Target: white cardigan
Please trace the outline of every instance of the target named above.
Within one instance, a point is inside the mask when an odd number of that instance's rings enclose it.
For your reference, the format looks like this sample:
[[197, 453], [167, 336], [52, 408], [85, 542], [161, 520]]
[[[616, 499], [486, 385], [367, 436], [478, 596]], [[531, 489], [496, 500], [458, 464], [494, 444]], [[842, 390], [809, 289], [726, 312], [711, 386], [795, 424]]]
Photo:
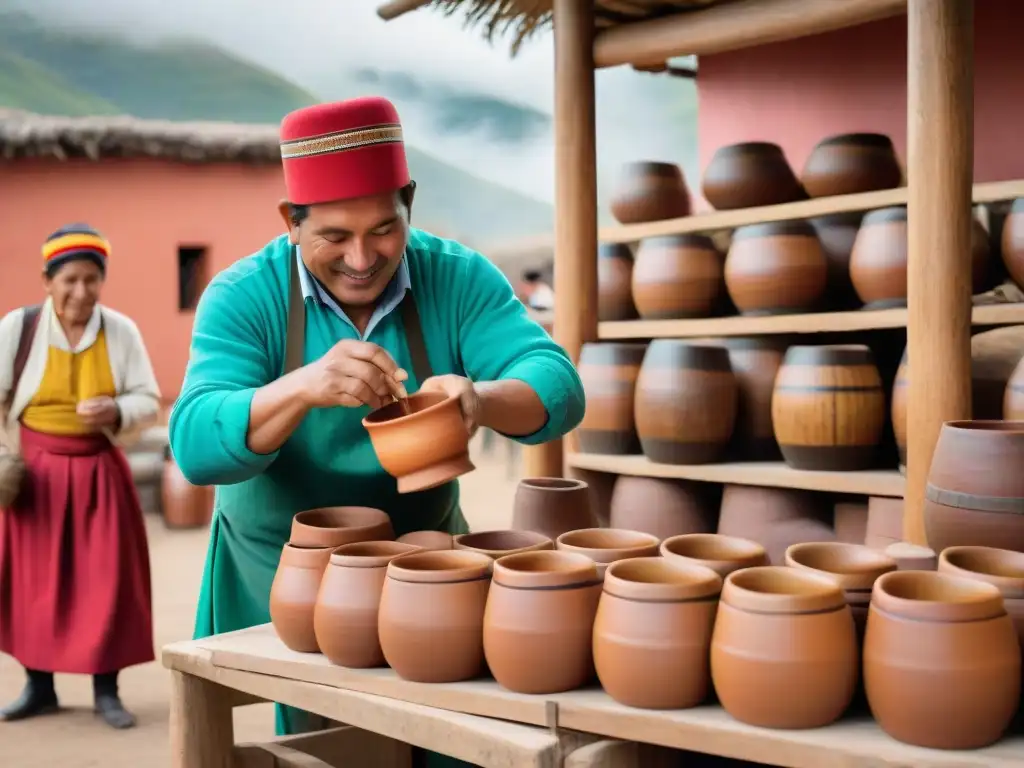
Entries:
[[[16, 446], [18, 439], [18, 420], [43, 381], [50, 345], [70, 351], [83, 351], [94, 343], [102, 323], [105, 335], [121, 418], [119, 437], [138, 432], [155, 420], [159, 411], [160, 393], [151, 362], [136, 324], [126, 316], [109, 308], [97, 305], [76, 348], [71, 350], [53, 309], [51, 300], [47, 299], [41, 308], [37, 328], [18, 387], [4, 422], [7, 437]], [[14, 362], [24, 320], [24, 308], [18, 308], [0, 319], [0, 409], [7, 398], [12, 384]]]

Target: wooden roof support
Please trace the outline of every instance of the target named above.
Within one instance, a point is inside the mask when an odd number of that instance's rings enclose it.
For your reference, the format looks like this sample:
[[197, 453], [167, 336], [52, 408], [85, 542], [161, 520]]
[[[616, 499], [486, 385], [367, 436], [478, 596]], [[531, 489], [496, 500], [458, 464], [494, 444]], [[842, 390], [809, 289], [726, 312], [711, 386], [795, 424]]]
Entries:
[[431, 0], [391, 0], [377, 7], [377, 13], [379, 17], [385, 21], [390, 21], [407, 13], [413, 11], [430, 4]]

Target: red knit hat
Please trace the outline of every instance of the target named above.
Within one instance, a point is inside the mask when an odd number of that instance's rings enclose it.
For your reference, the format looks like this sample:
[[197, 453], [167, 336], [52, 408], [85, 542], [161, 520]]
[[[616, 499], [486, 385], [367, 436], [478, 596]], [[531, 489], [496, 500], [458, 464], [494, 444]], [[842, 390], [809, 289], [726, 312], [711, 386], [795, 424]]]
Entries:
[[297, 110], [285, 116], [280, 131], [282, 160], [289, 201], [299, 206], [360, 197], [398, 190], [407, 185], [410, 179], [398, 113], [392, 103], [381, 97], [363, 97], [344, 101], [317, 105]]

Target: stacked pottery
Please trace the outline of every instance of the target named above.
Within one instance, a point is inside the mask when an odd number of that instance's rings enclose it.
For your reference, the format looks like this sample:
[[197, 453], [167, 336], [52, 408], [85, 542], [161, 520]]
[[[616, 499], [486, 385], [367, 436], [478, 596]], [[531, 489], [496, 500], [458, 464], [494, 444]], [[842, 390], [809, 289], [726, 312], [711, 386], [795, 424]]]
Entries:
[[598, 248], [597, 274], [598, 282], [598, 321], [621, 321], [634, 319], [638, 316], [634, 303], [631, 285], [634, 266], [633, 257], [628, 246], [622, 243], [601, 243]]
[[853, 287], [850, 275], [850, 260], [853, 247], [863, 216], [860, 212], [833, 214], [809, 219], [817, 234], [827, 263], [827, 285], [825, 305], [834, 311], [856, 308], [861, 304]]
[[723, 259], [708, 236], [693, 234], [682, 234], [647, 238], [642, 240], [638, 249], [632, 275], [632, 294], [639, 316], [645, 320], [707, 317], [713, 314], [724, 290]]
[[490, 671], [501, 686], [517, 693], [548, 694], [572, 690], [588, 683], [593, 678], [592, 634], [601, 588], [596, 566], [592, 560], [582, 555], [567, 552], [537, 551], [506, 556], [496, 560], [483, 623], [483, 648]]
[[684, 533], [709, 533], [715, 530], [717, 523], [717, 498], [713, 487], [706, 483], [637, 476], [621, 475], [615, 480], [610, 505], [610, 527], [648, 533], [662, 540]]
[[801, 175], [801, 181], [810, 197], [822, 197], [851, 194], [894, 188], [901, 185], [903, 173], [891, 139], [886, 135], [870, 133], [856, 133], [833, 136], [821, 141], [810, 153]]
[[783, 360], [787, 344], [783, 339], [751, 337], [727, 339], [722, 342], [728, 351], [730, 365], [736, 378], [738, 394], [736, 421], [730, 445], [730, 453], [739, 461], [769, 461], [779, 458], [779, 450], [774, 433], [771, 411], [771, 401], [776, 377]]
[[1021, 650], [1016, 632], [997, 588], [982, 581], [926, 571], [902, 571], [884, 575], [875, 582], [864, 643], [863, 672], [868, 701], [876, 723], [892, 738], [915, 746], [954, 750], [977, 749], [993, 744], [1004, 734], [1017, 710], [1021, 688]]
[[531, 531], [509, 530], [497, 530], [455, 535], [453, 539], [454, 549], [478, 552], [495, 559], [509, 555], [528, 552], [554, 549], [554, 542], [544, 535]]
[[621, 172], [611, 202], [612, 215], [622, 224], [633, 224], [688, 216], [690, 212], [690, 196], [681, 169], [675, 164], [659, 162], [633, 162], [625, 165]]
[[737, 406], [737, 387], [726, 350], [719, 346], [706, 346], [673, 339], [656, 339], [649, 344], [637, 380], [635, 398], [635, 424], [643, 453], [652, 461], [670, 464], [699, 464], [717, 461], [723, 456], [733, 431]]
[[749, 142], [721, 147], [714, 154], [705, 171], [702, 183], [703, 197], [717, 210], [729, 210], [786, 203], [806, 199], [806, 194], [789, 165], [781, 148], [776, 144], [765, 142]]
[[587, 453], [614, 454], [639, 453], [640, 448], [636, 432], [634, 409], [636, 383], [647, 346], [640, 343], [585, 343], [581, 349], [578, 370], [585, 391], [587, 404], [585, 415], [577, 430], [580, 450]]
[[711, 673], [716, 693], [725, 711], [745, 724], [769, 728], [800, 729], [821, 727], [836, 721], [848, 707], [855, 693], [858, 676], [858, 648], [852, 616], [841, 589], [829, 578], [792, 568], [767, 566], [734, 571], [725, 580], [711, 644]]
[[525, 478], [519, 482], [514, 498], [512, 528], [516, 530], [533, 531], [553, 540], [562, 534], [570, 531], [593, 527], [597, 522], [592, 509], [588, 484], [582, 481], [568, 478]]
[[765, 548], [756, 542], [741, 538], [716, 534], [684, 534], [665, 540], [660, 547], [660, 552], [665, 560], [705, 567], [715, 572], [723, 579], [735, 570], [768, 565], [769, 561]]
[[720, 513], [718, 533], [728, 536], [741, 536], [757, 542], [764, 547], [772, 564], [779, 565], [784, 563], [786, 549], [793, 544], [806, 542], [835, 541], [835, 534], [830, 524], [831, 509], [822, 496], [808, 491], [784, 488], [774, 488], [729, 484], [724, 488]]
[[588, 558], [596, 564], [598, 574], [602, 579], [608, 566], [614, 562], [629, 558], [657, 556], [659, 549], [660, 541], [656, 536], [636, 531], [606, 528], [591, 528], [567, 532], [557, 537], [556, 546], [558, 550], [582, 555]]
[[1020, 642], [1024, 649], [1024, 553], [988, 547], [956, 546], [946, 548], [939, 556], [937, 570], [951, 575], [983, 581], [996, 587], [1002, 596], [1005, 609], [1013, 622]]
[[593, 652], [597, 675], [603, 688], [612, 699], [627, 706], [652, 709], [680, 709], [696, 706], [705, 700], [710, 689], [709, 649], [723, 579], [707, 567], [670, 561], [656, 556], [617, 561], [608, 567], [593, 629]]

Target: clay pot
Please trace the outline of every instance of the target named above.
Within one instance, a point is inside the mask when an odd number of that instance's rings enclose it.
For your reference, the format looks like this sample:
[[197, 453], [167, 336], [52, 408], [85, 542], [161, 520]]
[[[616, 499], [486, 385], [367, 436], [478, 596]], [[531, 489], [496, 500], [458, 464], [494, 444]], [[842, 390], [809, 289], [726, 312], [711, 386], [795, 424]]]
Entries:
[[487, 664], [496, 681], [507, 690], [527, 694], [548, 694], [573, 690], [586, 684], [593, 678], [592, 633], [601, 587], [595, 563], [583, 555], [564, 552], [540, 551], [505, 556], [496, 561], [484, 618], [483, 643]]
[[723, 270], [725, 261], [708, 236], [694, 234], [682, 234], [647, 238], [641, 241], [637, 251], [632, 277], [632, 294], [640, 317], [646, 320], [707, 317], [713, 314], [724, 291]]
[[864, 542], [870, 548], [883, 551], [891, 545], [902, 541], [904, 499], [900, 498], [880, 497], [869, 497], [868, 502], [868, 511]]
[[895, 440], [898, 452], [901, 471], [905, 473], [907, 444], [907, 428], [909, 384], [908, 375], [907, 352], [905, 348], [899, 364], [891, 391], [890, 415]]
[[1004, 418], [1003, 414], [1007, 387], [1017, 366], [1024, 357], [1024, 325], [997, 328], [971, 336], [972, 418], [978, 420], [998, 420]]
[[361, 421], [369, 434], [371, 442], [383, 469], [397, 479], [398, 493], [407, 493], [429, 489], [451, 481], [475, 468], [470, 460], [468, 451], [469, 435], [465, 425], [458, 397], [429, 392], [411, 395], [404, 403], [395, 402], [372, 412]]
[[581, 348], [578, 370], [586, 395], [586, 412], [576, 432], [581, 452], [620, 455], [641, 452], [635, 428], [634, 413], [635, 387], [647, 345], [642, 343], [605, 343], [584, 343]]
[[852, 194], [900, 187], [903, 179], [903, 172], [891, 140], [887, 135], [870, 133], [854, 133], [829, 137], [817, 144], [808, 157], [800, 180], [810, 197], [823, 197]]
[[396, 542], [400, 543], [412, 545], [424, 550], [432, 551], [445, 550], [450, 550], [454, 548], [453, 536], [449, 533], [436, 531], [414, 531], [399, 537]]
[[935, 552], [926, 546], [915, 545], [908, 542], [899, 541], [888, 545], [885, 549], [885, 554], [895, 560], [899, 571], [937, 571], [938, 558]]
[[271, 586], [269, 598], [269, 612], [272, 624], [279, 638], [290, 649], [297, 652], [314, 653], [319, 651], [314, 626], [314, 612], [322, 576], [328, 565], [333, 547], [306, 548], [285, 544]]
[[835, 541], [835, 534], [831, 525], [832, 510], [826, 497], [803, 490], [749, 486], [729, 484], [724, 487], [718, 529], [719, 534], [746, 538], [761, 544], [766, 550], [770, 563], [781, 566], [785, 561], [785, 551], [791, 544], [807, 542]]
[[857, 632], [858, 644], [863, 640], [871, 594], [875, 580], [882, 575], [897, 570], [897, 563], [885, 554], [861, 545], [836, 542], [796, 543], [787, 549], [785, 557], [786, 565], [815, 572], [831, 579], [843, 590], [852, 614]]
[[675, 536], [661, 542], [660, 553], [667, 560], [709, 568], [724, 578], [734, 571], [746, 568], [768, 565], [768, 556], [764, 547], [753, 541], [736, 537], [713, 534], [698, 533]]
[[725, 264], [724, 276], [729, 296], [742, 315], [788, 314], [813, 311], [820, 305], [827, 288], [828, 267], [823, 250], [813, 227], [805, 221], [782, 221], [745, 226], [735, 229]]
[[459, 682], [473, 678], [483, 672], [483, 618], [491, 577], [492, 559], [476, 551], [429, 551], [411, 553], [394, 559], [388, 565], [379, 608], [378, 633], [383, 654], [388, 664], [402, 679], [427, 683]]
[[722, 147], [715, 152], [705, 171], [702, 184], [703, 197], [717, 210], [729, 210], [779, 204], [805, 199], [806, 194], [789, 165], [781, 148], [775, 144], [764, 142], [748, 142]]
[[525, 478], [518, 484], [513, 503], [512, 529], [537, 532], [553, 540], [565, 532], [595, 526], [596, 519], [591, 507], [589, 485], [583, 481], [565, 478]]
[[988, 546], [1024, 552], [1024, 475], [1019, 471], [1024, 464], [1024, 422], [984, 421], [952, 421], [943, 424], [937, 441], [929, 474], [924, 508], [925, 530], [929, 546], [938, 553], [951, 546]]
[[1024, 286], [1024, 197], [1014, 200], [1004, 222], [1001, 240], [1001, 253], [1003, 261], [1012, 280], [1019, 286]]
[[321, 580], [313, 615], [315, 637], [322, 653], [334, 664], [351, 668], [370, 668], [386, 664], [378, 639], [378, 611], [387, 566], [395, 557], [420, 550], [417, 546], [390, 541], [370, 541], [343, 545], [334, 550]]
[[1006, 420], [1024, 420], [1024, 357], [1021, 362], [1017, 365], [1012, 373], [1004, 391], [1003, 410], [1002, 418]]
[[381, 510], [367, 507], [349, 506], [338, 506], [301, 511], [293, 517], [289, 543], [301, 547], [327, 547], [334, 548], [347, 544], [366, 541], [389, 541], [394, 539], [394, 533], [389, 516]]
[[611, 211], [616, 220], [623, 224], [631, 224], [685, 217], [690, 214], [690, 196], [680, 166], [671, 163], [655, 162], [632, 162], [624, 165], [611, 200]]
[[553, 540], [541, 534], [530, 531], [510, 530], [495, 530], [482, 532], [461, 534], [454, 537], [454, 549], [478, 552], [486, 555], [494, 559], [509, 555], [526, 552], [555, 549]]
[[939, 572], [989, 583], [998, 589], [1003, 599], [1004, 606], [1014, 625], [1020, 644], [1024, 649], [1024, 553], [987, 547], [955, 546], [947, 548], [939, 555], [937, 567]]
[[168, 452], [164, 465], [161, 482], [161, 508], [163, 520], [167, 527], [173, 529], [184, 529], [204, 527], [209, 524], [212, 517], [215, 500], [215, 488], [211, 486], [197, 486], [190, 483], [184, 476]]
[[889, 736], [907, 744], [938, 749], [977, 749], [992, 744], [1004, 734], [1017, 709], [1021, 686], [1021, 650], [1013, 624], [1006, 612], [998, 589], [990, 584], [937, 572], [905, 571], [883, 575], [875, 582], [864, 645], [863, 669], [866, 692], [874, 719]]
[[841, 471], [863, 470], [874, 466], [886, 419], [886, 399], [880, 374], [870, 349], [863, 345], [824, 345], [820, 346], [793, 346], [788, 349], [776, 379], [772, 399], [772, 419], [776, 437], [786, 463], [797, 469]]
[[783, 340], [767, 337], [725, 339], [722, 344], [727, 348], [731, 368], [736, 379], [738, 392], [737, 415], [729, 450], [730, 455], [739, 461], [766, 461], [777, 460], [780, 454], [773, 427], [771, 411], [771, 403], [775, 380], [783, 359], [787, 343]]
[[768, 728], [799, 729], [822, 727], [836, 721], [851, 703], [858, 681], [858, 648], [852, 616], [841, 589], [829, 578], [793, 568], [767, 566], [734, 571], [725, 580], [711, 643], [711, 676], [722, 707], [733, 717], [746, 724]]
[[851, 212], [816, 217], [808, 220], [818, 236], [827, 264], [827, 287], [824, 303], [832, 312], [860, 307], [860, 303], [851, 281], [849, 264], [853, 246], [863, 217], [862, 212]]
[[651, 709], [682, 709], [696, 706], [705, 700], [710, 689], [709, 648], [723, 580], [716, 572], [702, 566], [669, 561], [659, 556], [619, 560], [608, 567], [593, 629], [593, 653], [598, 680], [611, 698], [627, 706]]
[[718, 461], [723, 455], [733, 432], [737, 406], [737, 383], [731, 369], [727, 351], [719, 346], [706, 346], [673, 339], [657, 339], [649, 343], [637, 381], [635, 397], [635, 424], [643, 453], [652, 461], [670, 464], [700, 464]]
[[596, 563], [598, 575], [602, 577], [609, 564], [628, 558], [656, 556], [659, 551], [660, 540], [653, 535], [636, 531], [607, 528], [591, 528], [572, 531], [560, 535], [555, 542], [558, 550], [584, 555]]
[[714, 531], [717, 524], [717, 500], [706, 483], [636, 476], [620, 475], [615, 482], [610, 504], [610, 528], [638, 531], [650, 534], [661, 540], [677, 535], [689, 533], [709, 533]]
[[866, 542], [869, 507], [867, 500], [861, 501], [842, 501], [835, 504], [833, 510], [833, 527], [837, 541], [852, 544], [864, 545]]
[[600, 243], [598, 249], [597, 273], [598, 277], [598, 321], [624, 321], [638, 318], [632, 294], [632, 275], [634, 267], [633, 257], [628, 246], [622, 243]]

